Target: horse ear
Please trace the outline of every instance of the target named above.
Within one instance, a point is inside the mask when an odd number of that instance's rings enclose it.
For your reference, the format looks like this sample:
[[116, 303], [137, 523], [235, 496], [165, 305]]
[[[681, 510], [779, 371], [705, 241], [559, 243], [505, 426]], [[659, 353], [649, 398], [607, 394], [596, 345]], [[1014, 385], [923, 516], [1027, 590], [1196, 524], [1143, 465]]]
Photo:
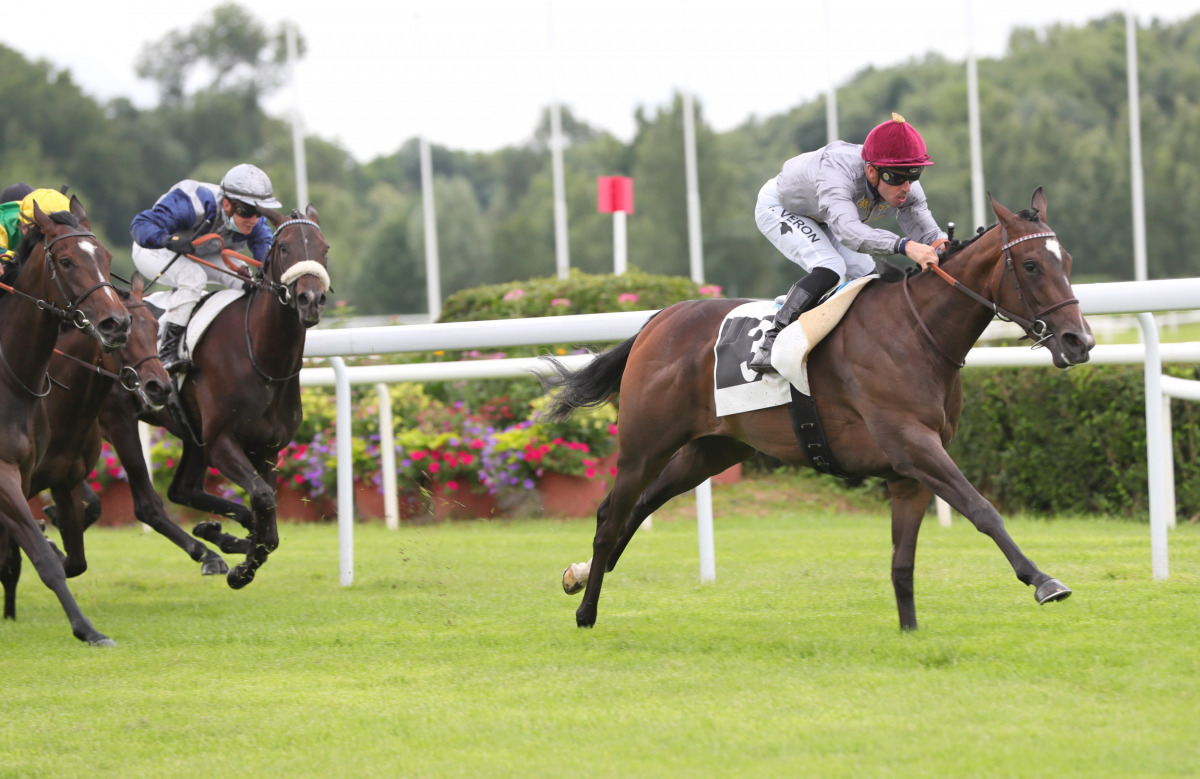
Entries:
[[305, 217], [311, 221], [319, 224], [318, 212], [314, 205], [311, 202], [307, 204], [305, 212]]
[[136, 271], [132, 274], [130, 283], [131, 289], [131, 293], [135, 298], [140, 300], [143, 296], [145, 283], [145, 278], [138, 272]]
[[1001, 222], [1008, 223], [1014, 219], [1013, 214], [1005, 207], [996, 201], [988, 191], [987, 195], [993, 211]]
[[1046, 201], [1042, 187], [1039, 186], [1033, 193], [1031, 201], [1031, 208], [1035, 210], [1039, 213], [1040, 217], [1043, 222], [1047, 222], [1047, 210]]
[[70, 211], [79, 221], [86, 228], [90, 229], [90, 224], [83, 206], [77, 196], [72, 195], [70, 202]]

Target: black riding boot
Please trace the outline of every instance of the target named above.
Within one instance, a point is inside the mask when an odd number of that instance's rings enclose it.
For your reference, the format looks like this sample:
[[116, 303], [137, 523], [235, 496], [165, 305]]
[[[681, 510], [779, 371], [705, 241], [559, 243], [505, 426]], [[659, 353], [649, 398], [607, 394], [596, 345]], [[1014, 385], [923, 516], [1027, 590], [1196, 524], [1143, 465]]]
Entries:
[[173, 324], [164, 324], [159, 352], [164, 369], [173, 374], [181, 370], [194, 367], [194, 363], [184, 358], [180, 354], [181, 343], [186, 330], [184, 326]]
[[785, 300], [775, 315], [774, 324], [766, 333], [762, 342], [747, 365], [750, 369], [761, 373], [775, 371], [770, 359], [772, 347], [779, 332], [798, 319], [800, 315], [814, 307], [824, 294], [836, 284], [840, 278], [837, 273], [827, 268], [819, 267], [814, 269], [791, 287]]

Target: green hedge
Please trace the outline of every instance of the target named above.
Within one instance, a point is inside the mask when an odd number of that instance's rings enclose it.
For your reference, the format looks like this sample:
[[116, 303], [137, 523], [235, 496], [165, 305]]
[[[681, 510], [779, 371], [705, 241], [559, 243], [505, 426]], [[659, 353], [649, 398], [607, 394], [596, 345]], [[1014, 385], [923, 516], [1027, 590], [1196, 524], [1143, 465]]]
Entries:
[[[1094, 513], [1147, 521], [1148, 509], [1144, 376], [1141, 366], [1083, 366], [1064, 372], [1039, 368], [1015, 369], [972, 369], [963, 372], [964, 408], [959, 431], [949, 450], [969, 480], [1002, 511], [1023, 511], [1037, 514]], [[1200, 512], [1200, 460], [1195, 456], [1200, 442], [1200, 405], [1174, 400], [1172, 409], [1177, 512], [1184, 518]], [[1200, 378], [1197, 369], [1171, 369], [1171, 374], [1186, 378]]]
[[658, 309], [680, 301], [711, 295], [714, 288], [718, 294], [720, 288], [706, 287], [703, 294], [699, 286], [686, 277], [652, 275], [634, 269], [622, 275], [595, 275], [572, 269], [567, 279], [539, 278], [463, 290], [449, 297], [443, 306], [440, 322], [483, 321], [516, 318]]

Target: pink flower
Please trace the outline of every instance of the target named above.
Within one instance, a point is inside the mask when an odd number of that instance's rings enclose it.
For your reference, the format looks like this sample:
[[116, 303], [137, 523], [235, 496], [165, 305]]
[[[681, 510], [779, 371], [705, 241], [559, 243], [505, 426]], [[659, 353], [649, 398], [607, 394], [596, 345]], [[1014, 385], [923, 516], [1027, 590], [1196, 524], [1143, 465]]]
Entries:
[[521, 288], [515, 288], [508, 291], [503, 297], [503, 301], [515, 301], [520, 299], [526, 294]]
[[445, 486], [446, 490], [451, 491], [457, 491], [460, 486], [457, 481], [451, 480], [446, 482]]
[[638, 301], [638, 295], [635, 293], [623, 293], [619, 295], [618, 300], [619, 303], [634, 303]]
[[710, 296], [715, 298], [720, 295], [722, 291], [722, 287], [718, 285], [706, 285], [700, 287], [698, 291], [702, 295]]
[[570, 300], [565, 298], [556, 298], [551, 301], [551, 306], [554, 307], [564, 306], [569, 307], [572, 305]]

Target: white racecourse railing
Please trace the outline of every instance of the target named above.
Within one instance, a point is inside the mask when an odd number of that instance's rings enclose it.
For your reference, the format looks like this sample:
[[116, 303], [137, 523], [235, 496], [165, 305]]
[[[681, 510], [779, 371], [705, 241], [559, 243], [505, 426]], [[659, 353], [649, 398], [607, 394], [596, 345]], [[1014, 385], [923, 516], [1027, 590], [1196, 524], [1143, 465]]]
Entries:
[[[304, 369], [300, 379], [304, 386], [335, 386], [337, 390], [337, 419], [339, 559], [339, 582], [345, 587], [353, 583], [353, 508], [350, 393], [351, 384], [381, 384], [381, 408], [388, 408], [386, 382], [508, 377], [544, 370], [544, 366], [537, 358], [406, 365], [347, 367], [341, 357], [444, 350], [463, 350], [557, 343], [593, 343], [622, 340], [636, 333], [654, 311], [630, 312], [477, 322], [321, 330], [308, 333], [304, 356], [328, 358], [332, 367]], [[1145, 370], [1152, 567], [1155, 580], [1168, 577], [1167, 530], [1174, 518], [1174, 482], [1167, 395], [1200, 400], [1200, 384], [1162, 376], [1162, 358], [1180, 362], [1200, 362], [1200, 344], [1170, 344], [1160, 347], [1153, 312], [1200, 309], [1200, 278], [1154, 281], [1075, 285], [1074, 290], [1086, 315], [1137, 313], [1145, 344], [1130, 346], [1100, 346], [1092, 351], [1092, 364], [1144, 363]], [[977, 347], [967, 356], [966, 367], [1051, 365], [1048, 352], [1020, 347], [992, 348]], [[711, 494], [708, 481], [697, 489], [698, 525], [702, 582], [715, 578], [711, 517]], [[591, 358], [583, 355], [565, 357], [567, 364], [581, 364]], [[384, 459], [394, 454], [392, 443], [380, 441]], [[395, 500], [395, 489], [385, 489], [385, 499]], [[394, 474], [394, 465], [384, 460], [384, 470]], [[392, 428], [381, 424], [381, 432]]]

